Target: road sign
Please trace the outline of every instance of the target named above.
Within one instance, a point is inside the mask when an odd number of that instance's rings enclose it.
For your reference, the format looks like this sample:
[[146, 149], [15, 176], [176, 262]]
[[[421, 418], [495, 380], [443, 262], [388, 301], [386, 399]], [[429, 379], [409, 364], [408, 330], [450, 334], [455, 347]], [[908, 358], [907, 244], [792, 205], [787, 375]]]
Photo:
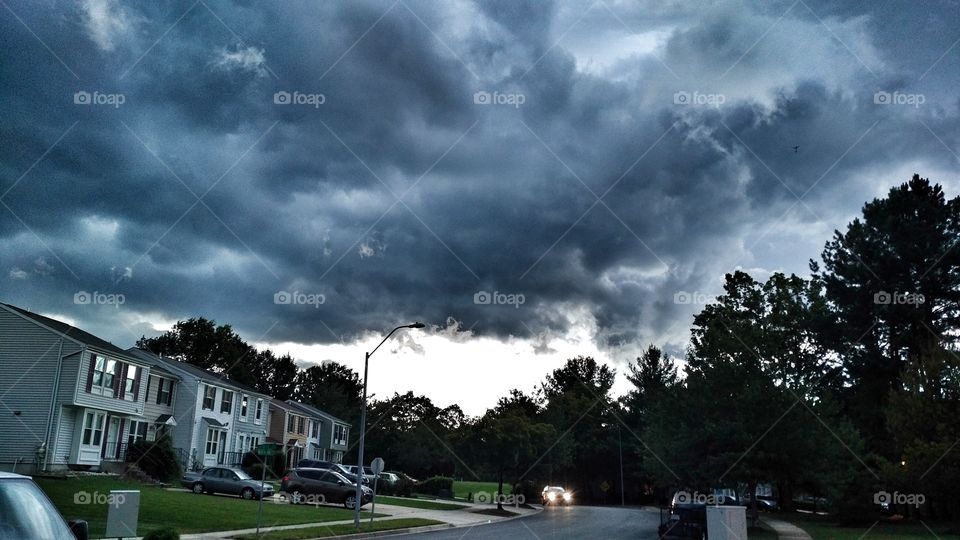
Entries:
[[256, 455], [263, 457], [268, 457], [273, 456], [279, 453], [280, 448], [276, 445], [271, 443], [267, 443], [258, 445], [256, 449]]
[[378, 475], [383, 472], [385, 465], [384, 461], [381, 457], [376, 457], [371, 463], [371, 468], [374, 475]]

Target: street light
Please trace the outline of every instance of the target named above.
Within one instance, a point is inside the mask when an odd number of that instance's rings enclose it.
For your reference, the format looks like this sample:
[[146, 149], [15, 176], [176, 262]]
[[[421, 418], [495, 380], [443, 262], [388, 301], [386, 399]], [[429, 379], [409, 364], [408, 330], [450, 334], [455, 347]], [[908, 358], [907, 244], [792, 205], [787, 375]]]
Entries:
[[368, 363], [370, 358], [382, 344], [388, 340], [396, 331], [405, 328], [418, 329], [426, 327], [423, 323], [417, 322], [412, 324], [399, 326], [390, 331], [386, 336], [372, 351], [365, 353], [365, 359], [363, 383], [363, 398], [361, 407], [360, 435], [358, 453], [358, 461], [356, 479], [355, 508], [355, 515], [354, 520], [355, 528], [359, 529], [360, 525], [360, 510], [362, 498], [362, 484], [364, 460], [365, 426], [366, 416], [367, 398]]

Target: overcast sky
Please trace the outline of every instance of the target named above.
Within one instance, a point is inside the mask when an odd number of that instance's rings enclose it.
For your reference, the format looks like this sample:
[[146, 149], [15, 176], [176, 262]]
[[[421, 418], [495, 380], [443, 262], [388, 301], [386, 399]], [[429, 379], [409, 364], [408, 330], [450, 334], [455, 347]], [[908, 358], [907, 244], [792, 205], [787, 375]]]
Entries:
[[960, 146], [960, 1], [861, 2], [840, 7], [829, 1], [492, 1], [156, 2], [0, 0], [0, 300], [65, 320], [125, 347], [191, 316], [232, 324], [247, 341], [291, 353], [305, 364], [331, 359], [362, 371], [363, 354], [395, 325], [423, 320], [429, 328], [401, 334], [372, 358], [371, 389], [380, 397], [409, 389], [477, 415], [513, 386], [528, 390], [567, 357], [587, 353], [620, 368], [650, 342], [682, 355], [693, 314], [718, 291], [724, 274], [740, 267], [761, 280], [774, 271], [804, 273], [832, 233], [857, 215], [863, 203], [919, 172], [957, 195]]

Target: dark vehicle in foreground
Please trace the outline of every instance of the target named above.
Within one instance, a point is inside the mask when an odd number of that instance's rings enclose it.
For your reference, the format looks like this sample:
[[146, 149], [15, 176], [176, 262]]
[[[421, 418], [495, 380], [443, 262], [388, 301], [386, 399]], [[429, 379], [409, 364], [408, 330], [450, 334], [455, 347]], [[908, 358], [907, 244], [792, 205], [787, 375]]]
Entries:
[[0, 539], [61, 540], [87, 540], [89, 534], [87, 522], [80, 520], [72, 521], [67, 524], [47, 497], [37, 486], [30, 477], [19, 475], [14, 473], [0, 472]]
[[571, 504], [573, 500], [573, 493], [562, 487], [554, 486], [547, 486], [543, 488], [541, 495], [542, 503], [544, 506], [551, 505], [564, 505]]
[[[344, 465], [326, 461], [307, 459], [302, 459], [297, 464], [296, 468], [312, 468], [326, 470], [331, 470], [350, 479], [350, 481], [355, 483], [357, 475]], [[371, 481], [365, 475], [362, 480], [363, 484], [367, 485]]]
[[253, 478], [241, 469], [230, 467], [209, 467], [198, 473], [192, 472], [186, 473], [181, 480], [181, 485], [197, 494], [206, 493], [211, 494], [216, 493], [236, 495], [248, 500], [274, 496], [273, 486], [268, 483], [263, 483], [261, 488], [261, 481]]
[[707, 506], [743, 506], [734, 498], [728, 495], [720, 494], [701, 495], [684, 492], [677, 492], [673, 497], [669, 508], [665, 509], [661, 508], [660, 523], [658, 530], [658, 540], [689, 539], [705, 540], [707, 536]]
[[[313, 468], [296, 468], [286, 472], [281, 481], [281, 492], [287, 496], [291, 503], [296, 504], [304, 503], [323, 504], [342, 504], [345, 508], [354, 509], [356, 505], [356, 484], [334, 470], [328, 470]], [[373, 491], [366, 486], [361, 486], [362, 494], [361, 507], [373, 500]]]

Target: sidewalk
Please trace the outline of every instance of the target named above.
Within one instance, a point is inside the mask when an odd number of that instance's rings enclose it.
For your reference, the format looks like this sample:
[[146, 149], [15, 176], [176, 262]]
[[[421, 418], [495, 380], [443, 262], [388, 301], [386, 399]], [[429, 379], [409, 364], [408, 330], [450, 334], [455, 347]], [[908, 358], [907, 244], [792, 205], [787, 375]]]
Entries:
[[790, 523], [764, 516], [760, 520], [775, 530], [780, 540], [812, 540], [811, 536], [800, 528]]
[[[446, 525], [437, 525], [438, 528], [475, 526], [515, 518], [509, 517], [490, 516], [469, 511], [471, 510], [495, 508], [495, 506], [473, 504], [469, 509], [457, 510], [440, 510], [422, 509], [379, 503], [376, 507], [377, 513], [389, 514], [388, 516], [373, 518], [374, 522], [402, 518], [423, 518], [442, 522]], [[256, 533], [256, 529], [242, 529], [244, 530], [222, 531], [180, 535], [181, 540], [227, 539], [237, 536]], [[353, 519], [347, 520], [332, 521], [260, 528], [261, 532], [328, 526], [333, 525], [353, 524]], [[535, 514], [540, 509], [515, 508], [511, 506], [505, 508], [517, 513], [519, 517]], [[369, 521], [368, 517], [363, 521]]]

